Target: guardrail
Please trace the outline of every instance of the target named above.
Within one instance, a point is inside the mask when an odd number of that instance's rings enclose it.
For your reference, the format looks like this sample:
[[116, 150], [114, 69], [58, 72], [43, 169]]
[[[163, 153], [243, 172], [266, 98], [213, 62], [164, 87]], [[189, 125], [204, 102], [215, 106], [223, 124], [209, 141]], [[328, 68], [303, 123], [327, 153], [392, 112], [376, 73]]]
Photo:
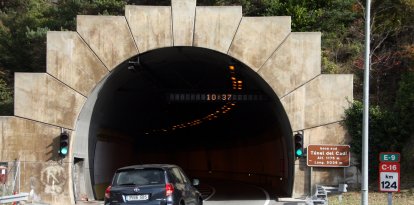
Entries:
[[347, 184], [340, 184], [337, 186], [330, 186], [316, 185], [316, 188], [315, 193], [311, 198], [311, 202], [312, 200], [313, 204], [320, 204], [327, 205], [328, 203], [328, 194], [340, 194], [340, 195], [345, 192], [347, 192]]
[[20, 193], [18, 194], [6, 196], [1, 196], [0, 199], [0, 204], [10, 203], [15, 202], [25, 201], [28, 200], [29, 193]]

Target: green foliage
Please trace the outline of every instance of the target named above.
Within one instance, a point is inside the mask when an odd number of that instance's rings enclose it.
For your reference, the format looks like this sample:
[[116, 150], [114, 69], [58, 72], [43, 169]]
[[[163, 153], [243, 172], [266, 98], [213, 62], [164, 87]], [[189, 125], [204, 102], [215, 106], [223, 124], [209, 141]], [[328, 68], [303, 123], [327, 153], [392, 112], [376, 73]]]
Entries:
[[9, 115], [13, 115], [13, 107], [14, 109], [13, 102], [13, 94], [12, 90], [3, 79], [0, 79], [0, 115], [3, 116]]
[[5, 68], [15, 71], [43, 71], [45, 63], [45, 35], [48, 29], [46, 23], [47, 19], [43, 14], [49, 7], [45, 0], [35, 0], [31, 1], [25, 0], [20, 0], [13, 3], [13, 7], [5, 8], [0, 14], [0, 22], [3, 22], [0, 26], [0, 68], [4, 69]]
[[414, 72], [408, 72], [403, 75], [402, 79], [399, 84], [399, 89], [397, 94], [397, 98], [395, 108], [398, 122], [400, 126], [400, 133], [404, 136], [404, 140], [405, 144], [402, 151], [404, 167], [411, 172], [414, 167], [414, 164], [412, 163], [414, 160], [414, 149], [412, 149], [412, 143], [414, 143], [414, 91]]
[[[404, 144], [404, 136], [400, 132], [400, 127], [398, 123], [395, 119], [395, 115], [392, 113], [377, 106], [370, 106], [369, 111], [369, 172], [371, 180], [375, 180], [378, 175], [378, 166], [379, 162], [378, 156], [380, 152], [393, 151], [401, 151]], [[345, 124], [352, 139], [351, 144], [351, 150], [359, 164], [361, 164], [362, 156], [362, 131], [363, 123], [362, 125], [363, 113], [363, 104], [359, 101], [354, 101], [349, 109], [346, 110], [345, 115]]]
[[403, 123], [407, 129], [403, 131], [409, 133], [414, 133], [414, 77], [414, 73], [412, 72], [408, 72], [403, 75], [402, 79], [399, 84], [399, 89], [397, 94], [396, 105], [396, 109], [399, 113], [400, 123]]
[[322, 63], [324, 72], [327, 73], [332, 74], [336, 74], [340, 72], [339, 68], [338, 64], [337, 64], [329, 59], [328, 57], [323, 54], [322, 59]]
[[[370, 178], [375, 180], [377, 176], [378, 156], [379, 152], [392, 151], [402, 152], [402, 159], [406, 162], [404, 166], [413, 167], [412, 160], [414, 159], [414, 155], [411, 142], [413, 141], [414, 123], [413, 118], [414, 120], [414, 72], [408, 72], [404, 74], [402, 79], [399, 84], [399, 88], [397, 94], [397, 98], [393, 110], [389, 110], [376, 106], [370, 106], [369, 113], [369, 150]], [[354, 101], [352, 105], [345, 113], [345, 124], [352, 139], [351, 143], [351, 150], [355, 155], [355, 157], [359, 163], [361, 163], [362, 143], [362, 128], [363, 104], [359, 101]]]
[[292, 29], [295, 31], [319, 31], [330, 32], [337, 31], [344, 28], [344, 26], [348, 25], [354, 21], [359, 14], [352, 11], [352, 7], [356, 2], [356, 0], [306, 0], [308, 1], [300, 0], [263, 0], [264, 13], [261, 15], [272, 16], [277, 16], [286, 15], [292, 17]]

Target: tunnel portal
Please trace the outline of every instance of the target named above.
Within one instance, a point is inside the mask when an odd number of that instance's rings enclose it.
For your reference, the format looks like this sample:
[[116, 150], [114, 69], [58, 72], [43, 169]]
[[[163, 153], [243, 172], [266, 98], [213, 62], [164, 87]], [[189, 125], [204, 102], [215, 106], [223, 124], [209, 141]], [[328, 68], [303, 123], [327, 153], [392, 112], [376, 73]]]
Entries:
[[[305, 144], [346, 144], [348, 138], [346, 130], [342, 123], [344, 111], [349, 107], [353, 94], [353, 76], [346, 74], [321, 74], [321, 32], [291, 32], [291, 18], [287, 16], [243, 17], [242, 6], [196, 6], [196, 0], [171, 0], [171, 6], [150, 6], [126, 5], [124, 16], [99, 16], [79, 15], [76, 19], [76, 31], [51, 31], [47, 33], [46, 73], [15, 73], [14, 92], [14, 116], [1, 116], [2, 129], [0, 161], [13, 165], [18, 158], [22, 164], [22, 191], [33, 193], [44, 203], [57, 204], [75, 204], [78, 200], [100, 199], [116, 168], [125, 165], [145, 163], [173, 163], [182, 166], [190, 176], [202, 179], [228, 179], [269, 188], [274, 196], [304, 197], [312, 192], [309, 188], [316, 184], [337, 183], [352, 180], [357, 181], [356, 168], [352, 167], [348, 176], [343, 170], [322, 168], [309, 175], [311, 168], [306, 166], [306, 160], [295, 160], [292, 149], [292, 133], [303, 132]], [[69, 155], [64, 158], [59, 157], [57, 142], [63, 131], [70, 135]], [[60, 170], [55, 177], [45, 177], [46, 170]]]
[[94, 92], [98, 92], [91, 118], [90, 138], [94, 139], [95, 149], [90, 155], [91, 178], [97, 197], [102, 196], [102, 187], [109, 183], [115, 170], [120, 167], [134, 164], [153, 163], [170, 163], [179, 165], [193, 178], [231, 179], [270, 187], [275, 195], [286, 196], [291, 195], [293, 162], [289, 160], [292, 130], [285, 112], [277, 96], [261, 77], [241, 62], [227, 55], [208, 49], [193, 47], [169, 47], [150, 51], [133, 57], [118, 66], [110, 75], [102, 86]]

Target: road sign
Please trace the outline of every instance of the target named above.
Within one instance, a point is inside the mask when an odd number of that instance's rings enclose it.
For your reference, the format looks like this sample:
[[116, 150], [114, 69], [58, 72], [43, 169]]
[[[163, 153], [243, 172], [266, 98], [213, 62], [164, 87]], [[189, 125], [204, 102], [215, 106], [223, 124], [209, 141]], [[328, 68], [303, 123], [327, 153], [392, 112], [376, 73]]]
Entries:
[[380, 155], [380, 159], [379, 157], [380, 162], [400, 162], [400, 153], [394, 152], [381, 152]]
[[350, 167], [350, 145], [308, 145], [307, 150], [307, 165], [313, 167]]
[[386, 192], [399, 192], [400, 190], [400, 163], [398, 162], [380, 162], [379, 169], [379, 191]]

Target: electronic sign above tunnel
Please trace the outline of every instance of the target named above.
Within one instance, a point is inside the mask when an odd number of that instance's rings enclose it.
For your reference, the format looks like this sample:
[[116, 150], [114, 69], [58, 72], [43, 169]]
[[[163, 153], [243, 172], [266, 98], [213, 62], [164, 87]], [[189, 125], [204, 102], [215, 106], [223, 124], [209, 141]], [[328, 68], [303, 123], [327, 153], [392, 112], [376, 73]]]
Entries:
[[169, 102], [185, 103], [198, 102], [210, 103], [219, 102], [269, 102], [269, 97], [263, 94], [259, 93], [242, 93], [220, 92], [171, 92], [166, 95], [168, 103]]

